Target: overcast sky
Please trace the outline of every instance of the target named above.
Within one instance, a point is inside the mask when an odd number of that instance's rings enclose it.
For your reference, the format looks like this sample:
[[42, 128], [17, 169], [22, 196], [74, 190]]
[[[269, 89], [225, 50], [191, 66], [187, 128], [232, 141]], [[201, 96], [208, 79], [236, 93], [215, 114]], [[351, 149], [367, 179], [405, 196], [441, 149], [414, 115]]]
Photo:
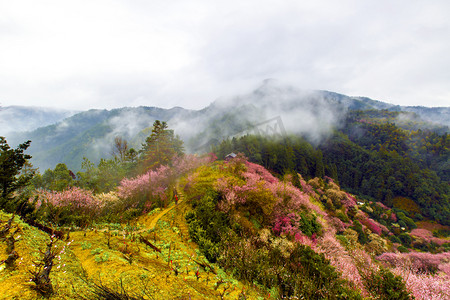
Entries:
[[0, 106], [25, 105], [59, 107], [73, 109], [108, 108], [145, 105], [169, 108], [175, 106], [196, 109], [204, 107], [216, 99], [251, 92], [265, 79], [274, 78], [302, 89], [323, 89], [354, 96], [364, 96], [400, 105], [450, 106], [450, 0], [421, 1], [409, 0], [331, 0], [327, 1], [275, 0], [229, 0], [225, 1], [157, 0], [0, 0]]

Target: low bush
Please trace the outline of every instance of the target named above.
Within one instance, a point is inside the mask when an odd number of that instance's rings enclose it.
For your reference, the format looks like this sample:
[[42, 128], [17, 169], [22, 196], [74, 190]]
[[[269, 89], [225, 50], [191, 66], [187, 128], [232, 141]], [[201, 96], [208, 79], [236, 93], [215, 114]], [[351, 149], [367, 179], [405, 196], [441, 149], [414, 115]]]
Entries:
[[380, 268], [379, 270], [374, 272], [370, 273], [369, 278], [366, 279], [365, 282], [367, 290], [377, 299], [382, 300], [393, 300], [391, 299], [403, 300], [414, 299], [408, 291], [407, 291], [405, 283], [403, 281], [402, 277], [395, 275], [389, 270], [384, 268]]

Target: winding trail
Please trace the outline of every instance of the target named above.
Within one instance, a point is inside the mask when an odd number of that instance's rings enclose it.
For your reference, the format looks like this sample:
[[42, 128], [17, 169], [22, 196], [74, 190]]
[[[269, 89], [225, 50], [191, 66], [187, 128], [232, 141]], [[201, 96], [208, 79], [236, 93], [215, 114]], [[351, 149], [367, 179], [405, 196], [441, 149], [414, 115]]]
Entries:
[[151, 222], [146, 230], [154, 230], [160, 218], [161, 218], [170, 211], [179, 205], [184, 201], [185, 197], [181, 190], [177, 182], [176, 189], [178, 197], [178, 204], [173, 205], [165, 209], [158, 214]]

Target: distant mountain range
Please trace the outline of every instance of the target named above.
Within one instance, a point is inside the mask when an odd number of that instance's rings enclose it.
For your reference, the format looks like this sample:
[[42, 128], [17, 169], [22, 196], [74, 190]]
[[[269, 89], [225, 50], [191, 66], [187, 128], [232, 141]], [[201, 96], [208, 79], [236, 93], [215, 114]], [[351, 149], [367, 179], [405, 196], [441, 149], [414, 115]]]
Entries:
[[17, 106], [9, 106], [5, 107], [0, 107], [0, 135], [4, 136], [16, 132], [31, 131], [44, 126], [54, 124], [79, 112], [79, 111], [37, 107]]
[[450, 126], [450, 107], [431, 108], [423, 107], [402, 107], [362, 97], [352, 97], [327, 91], [307, 91], [280, 84], [268, 79], [259, 88], [248, 94], [228, 99], [220, 99], [201, 110], [189, 110], [179, 107], [168, 109], [152, 107], [127, 107], [109, 110], [93, 110], [78, 112], [26, 107], [4, 107], [0, 113], [1, 135], [5, 135], [10, 145], [14, 146], [29, 139], [32, 143], [28, 152], [33, 156], [32, 163], [43, 171], [48, 168], [53, 168], [58, 162], [64, 162], [72, 170], [79, 170], [84, 156], [95, 162], [108, 157], [115, 137], [120, 136], [128, 140], [131, 145], [137, 149], [150, 133], [154, 120], [166, 121], [185, 142], [186, 149], [192, 152], [218, 142], [225, 138], [230, 137], [249, 128], [253, 125], [274, 117], [280, 117], [287, 132], [301, 134], [316, 143], [324, 139], [334, 126], [339, 126], [349, 110], [383, 109], [404, 112], [398, 116], [421, 122], [421, 126], [449, 131], [445, 126]]

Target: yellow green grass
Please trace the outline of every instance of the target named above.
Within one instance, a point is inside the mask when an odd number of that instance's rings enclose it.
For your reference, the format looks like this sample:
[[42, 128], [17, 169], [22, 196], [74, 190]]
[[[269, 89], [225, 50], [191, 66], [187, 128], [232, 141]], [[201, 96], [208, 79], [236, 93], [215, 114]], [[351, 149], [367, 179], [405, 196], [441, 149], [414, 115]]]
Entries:
[[[55, 292], [49, 299], [74, 299], [78, 296], [90, 297], [93, 283], [100, 284], [119, 292], [125, 290], [128, 294], [141, 296], [145, 299], [222, 299], [239, 299], [241, 293], [245, 293], [247, 299], [267, 299], [268, 293], [253, 286], [249, 286], [230, 277], [217, 266], [210, 265], [200, 253], [196, 244], [190, 240], [184, 214], [191, 208], [185, 203], [181, 202], [177, 205], [173, 204], [164, 211], [158, 210], [143, 216], [128, 224], [108, 224], [98, 225], [88, 230], [71, 232], [68, 238], [57, 243], [57, 250], [62, 252], [56, 259], [50, 276]], [[15, 216], [13, 224], [20, 227], [20, 232], [14, 236], [20, 238], [14, 245], [19, 256], [14, 270], [8, 270], [2, 264], [0, 274], [0, 299], [41, 299], [40, 294], [32, 288], [36, 285], [30, 281], [31, 275], [29, 271], [34, 270], [34, 264], [42, 255], [39, 250], [44, 251], [49, 238], [48, 234], [28, 225]], [[6, 241], [0, 241], [0, 261], [6, 259]], [[11, 215], [0, 212], [0, 218], [2, 227]], [[162, 251], [160, 253], [143, 243], [143, 238]]]

